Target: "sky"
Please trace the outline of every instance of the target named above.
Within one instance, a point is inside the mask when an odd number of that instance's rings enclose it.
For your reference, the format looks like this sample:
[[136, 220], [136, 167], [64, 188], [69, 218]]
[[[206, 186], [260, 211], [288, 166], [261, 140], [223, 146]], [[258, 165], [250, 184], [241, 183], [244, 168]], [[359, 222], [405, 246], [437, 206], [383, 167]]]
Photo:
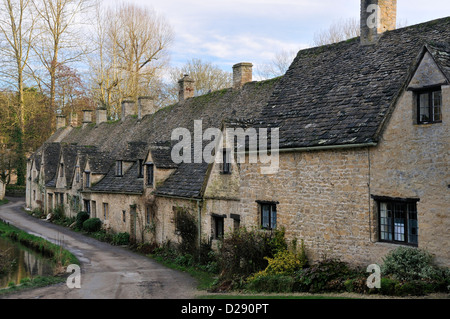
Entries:
[[[321, 30], [326, 29], [334, 22], [350, 18], [359, 18], [360, 6], [360, 0], [218, 0], [123, 0], [147, 7], [152, 8], [165, 17], [174, 28], [175, 38], [171, 51], [171, 65], [180, 66], [193, 58], [199, 58], [212, 63], [227, 71], [231, 71], [233, 65], [240, 62], [250, 62], [256, 65], [267, 63], [280, 51], [296, 51], [312, 46], [314, 35]], [[429, 0], [425, 2], [417, 0], [398, 0], [397, 19], [404, 25], [411, 25], [450, 16], [450, 0]]]

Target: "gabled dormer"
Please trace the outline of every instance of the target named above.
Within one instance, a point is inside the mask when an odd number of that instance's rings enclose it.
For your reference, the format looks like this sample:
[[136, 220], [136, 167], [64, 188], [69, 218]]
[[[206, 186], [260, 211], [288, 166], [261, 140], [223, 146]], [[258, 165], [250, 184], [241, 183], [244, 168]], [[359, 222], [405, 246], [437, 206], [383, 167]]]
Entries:
[[64, 156], [61, 154], [59, 161], [59, 162], [56, 175], [56, 188], [62, 189], [60, 188], [66, 188], [67, 185], [66, 180], [66, 166], [64, 162]]
[[423, 49], [419, 58], [419, 61], [408, 84], [408, 90], [413, 91], [414, 124], [420, 125], [441, 123], [443, 116], [443, 98], [442, 87], [450, 84], [450, 78], [449, 74], [450, 68], [450, 49], [443, 45], [426, 45]]
[[151, 147], [142, 163], [143, 165], [142, 174], [143, 172], [143, 181], [145, 189], [152, 191], [165, 182], [168, 177], [176, 171], [178, 165], [174, 163], [171, 159], [171, 150], [170, 143], [159, 142]]

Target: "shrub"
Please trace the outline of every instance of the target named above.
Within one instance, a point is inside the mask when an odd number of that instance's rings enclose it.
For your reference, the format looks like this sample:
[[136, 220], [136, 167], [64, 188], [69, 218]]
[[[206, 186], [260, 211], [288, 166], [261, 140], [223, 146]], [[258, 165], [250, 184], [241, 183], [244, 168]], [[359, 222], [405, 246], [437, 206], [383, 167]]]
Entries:
[[236, 277], [247, 277], [254, 273], [262, 270], [266, 268], [268, 264], [266, 257], [272, 258], [276, 253], [276, 248], [284, 246], [280, 242], [281, 238], [279, 231], [269, 232], [263, 231], [256, 229], [250, 231], [245, 228], [240, 228], [225, 237], [219, 250], [218, 255], [218, 264], [219, 270], [223, 279]]
[[83, 228], [83, 224], [88, 218], [89, 220], [89, 214], [87, 212], [81, 211], [77, 214], [76, 219], [76, 229], [80, 230]]
[[112, 242], [113, 245], [128, 245], [129, 243], [130, 237], [129, 233], [123, 232], [124, 233], [120, 233], [113, 235]]
[[[314, 293], [333, 290], [337, 287], [341, 290], [344, 289], [344, 284], [348, 279], [352, 279], [360, 275], [360, 272], [356, 270], [352, 270], [346, 263], [333, 259], [326, 259], [308, 268], [299, 270], [296, 274], [294, 288], [295, 291], [308, 292]], [[350, 285], [350, 282], [347, 282], [347, 289]], [[355, 282], [351, 282], [352, 286]]]
[[383, 275], [391, 275], [396, 279], [403, 281], [411, 281], [425, 279], [440, 279], [442, 274], [433, 264], [433, 256], [424, 250], [416, 248], [404, 247], [400, 247], [387, 254], [383, 261], [382, 270]]
[[303, 267], [304, 265], [297, 255], [290, 251], [286, 249], [280, 251], [275, 254], [274, 258], [264, 257], [268, 262], [268, 266], [264, 270], [257, 273], [250, 277], [249, 281], [255, 280], [258, 277], [273, 275], [291, 275]]
[[102, 223], [100, 219], [98, 218], [92, 218], [85, 220], [83, 223], [82, 229], [89, 233], [97, 232], [101, 229]]
[[181, 244], [180, 242], [179, 250], [183, 253], [194, 254], [196, 249], [196, 240], [198, 232], [197, 224], [194, 216], [180, 208], [178, 208], [175, 214], [175, 218], [176, 232], [180, 235], [181, 239]]

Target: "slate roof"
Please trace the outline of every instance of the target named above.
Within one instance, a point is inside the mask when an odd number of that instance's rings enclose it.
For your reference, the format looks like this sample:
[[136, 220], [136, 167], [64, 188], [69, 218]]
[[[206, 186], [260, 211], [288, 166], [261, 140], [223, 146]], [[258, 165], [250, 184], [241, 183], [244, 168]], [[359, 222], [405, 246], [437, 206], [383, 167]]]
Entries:
[[61, 146], [59, 143], [46, 143], [43, 150], [44, 162], [44, 175], [45, 177], [44, 182], [47, 187], [56, 187], [56, 179], [55, 177], [58, 166], [60, 154]]
[[287, 72], [275, 89], [273, 95], [257, 121], [260, 127], [280, 127], [280, 148], [292, 148], [372, 143], [377, 142], [386, 118], [391, 111], [404, 87], [413, 67], [418, 63], [417, 58], [426, 44], [431, 45], [435, 48], [441, 48], [435, 52], [448, 75], [449, 67], [450, 17], [384, 33], [376, 45], [361, 46], [358, 38], [330, 45], [300, 51]]
[[95, 193], [100, 192], [108, 193], [135, 194], [141, 194], [143, 191], [143, 178], [138, 178], [138, 166], [137, 161], [125, 172], [123, 176], [115, 176], [115, 169], [110, 169], [104, 178], [99, 182], [90, 188], [89, 192], [90, 191]]

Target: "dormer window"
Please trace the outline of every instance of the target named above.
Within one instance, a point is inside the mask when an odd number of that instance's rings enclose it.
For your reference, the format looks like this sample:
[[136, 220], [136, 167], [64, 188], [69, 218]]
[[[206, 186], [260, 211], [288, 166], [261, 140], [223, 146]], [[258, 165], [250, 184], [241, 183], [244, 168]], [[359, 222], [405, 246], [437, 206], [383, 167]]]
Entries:
[[60, 177], [64, 177], [64, 164], [62, 163], [60, 163]]
[[89, 171], [85, 171], [85, 187], [88, 188], [89, 188], [91, 184], [90, 177], [90, 173]]
[[438, 88], [430, 89], [417, 92], [417, 102], [418, 124], [423, 124], [438, 123], [442, 122], [442, 92], [440, 87]]
[[116, 161], [116, 176], [123, 176], [123, 162], [121, 161]]
[[146, 185], [149, 186], [153, 186], [154, 174], [154, 164], [152, 163], [146, 163], [146, 168], [147, 172], [146, 179]]
[[231, 150], [225, 148], [222, 152], [223, 156], [222, 173], [223, 174], [231, 174]]
[[80, 181], [80, 168], [77, 164], [76, 169], [76, 183], [79, 183]]
[[138, 178], [143, 178], [144, 176], [144, 169], [143, 160], [138, 160]]

